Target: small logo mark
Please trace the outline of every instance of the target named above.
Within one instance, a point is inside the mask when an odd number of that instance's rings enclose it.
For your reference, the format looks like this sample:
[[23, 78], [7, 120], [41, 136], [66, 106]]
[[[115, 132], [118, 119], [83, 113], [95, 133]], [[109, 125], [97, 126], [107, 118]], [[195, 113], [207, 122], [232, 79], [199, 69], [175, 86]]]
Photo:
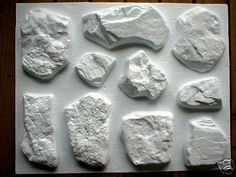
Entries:
[[227, 159], [229, 158], [225, 159], [224, 159], [218, 162], [217, 161], [217, 165], [223, 175], [224, 174], [228, 175], [232, 174], [235, 167], [234, 166], [233, 160], [231, 159]]

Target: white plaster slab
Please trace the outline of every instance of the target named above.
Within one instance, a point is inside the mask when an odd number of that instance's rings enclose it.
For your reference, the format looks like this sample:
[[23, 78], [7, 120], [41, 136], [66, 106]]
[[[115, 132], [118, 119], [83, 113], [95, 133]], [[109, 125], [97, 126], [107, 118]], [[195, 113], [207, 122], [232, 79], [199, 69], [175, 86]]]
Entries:
[[[105, 8], [125, 4], [93, 3], [70, 3], [66, 4], [56, 3], [52, 4], [48, 3], [40, 3], [38, 4], [17, 4], [16, 13], [16, 132], [16, 173], [21, 174], [38, 173], [36, 174], [51, 173], [64, 173], [125, 172], [156, 171], [171, 171], [188, 170], [184, 164], [183, 154], [184, 140], [191, 136], [191, 132], [189, 120], [203, 116], [212, 117], [215, 122], [223, 131], [227, 139], [230, 139], [230, 96], [229, 89], [230, 85], [229, 74], [229, 54], [228, 31], [228, 14], [226, 5], [170, 4], [152, 4], [163, 15], [170, 30], [168, 38], [165, 45], [162, 50], [156, 52], [147, 47], [141, 46], [128, 46], [124, 48], [110, 51], [84, 38], [82, 30], [81, 18], [84, 14]], [[37, 8], [45, 8], [65, 16], [71, 18], [71, 43], [69, 55], [70, 59], [68, 66], [54, 78], [49, 81], [40, 81], [35, 79], [24, 72], [21, 65], [22, 59], [20, 39], [20, 27], [25, 14], [30, 10]], [[110, 136], [111, 140], [110, 148], [111, 158], [107, 166], [102, 170], [95, 170], [79, 165], [75, 159], [70, 145], [70, 141], [63, 108], [72, 103], [85, 94], [90, 92], [95, 92], [101, 94], [109, 99], [113, 106], [110, 123], [111, 127]], [[165, 111], [172, 112], [174, 116], [174, 130], [171, 154], [172, 154], [171, 162], [167, 166], [160, 168], [144, 169], [137, 168], [129, 161], [120, 137], [121, 129], [122, 117], [134, 111]], [[176, 21], [177, 17], [187, 10], [197, 6], [201, 6], [211, 11], [218, 16], [221, 23], [221, 36], [226, 46], [224, 53], [214, 69], [209, 72], [202, 74], [194, 72], [181, 64], [171, 53], [175, 41], [181, 37], [180, 29], [176, 26]], [[57, 146], [59, 164], [55, 171], [49, 171], [44, 169], [36, 168], [29, 164], [27, 160], [22, 153], [20, 147], [20, 141], [23, 135], [24, 120], [23, 117], [23, 104], [22, 95], [28, 92], [42, 94], [54, 94], [54, 108], [52, 117], [52, 121], [55, 131], [55, 139]], [[126, 59], [139, 50], [144, 50], [150, 57], [153, 63], [157, 64], [167, 76], [169, 85], [160, 97], [156, 100], [138, 99], [133, 99], [128, 97], [119, 90], [118, 83], [122, 70], [123, 71]], [[213, 76], [217, 77], [221, 83], [222, 108], [220, 111], [208, 112], [191, 112], [179, 107], [176, 102], [176, 95], [179, 87], [189, 81]], [[105, 54], [116, 58], [116, 65], [104, 84], [101, 88], [94, 88], [83, 82], [78, 76], [74, 68], [83, 54], [88, 52], [96, 52]], [[230, 158], [230, 150], [227, 150], [226, 157]]]

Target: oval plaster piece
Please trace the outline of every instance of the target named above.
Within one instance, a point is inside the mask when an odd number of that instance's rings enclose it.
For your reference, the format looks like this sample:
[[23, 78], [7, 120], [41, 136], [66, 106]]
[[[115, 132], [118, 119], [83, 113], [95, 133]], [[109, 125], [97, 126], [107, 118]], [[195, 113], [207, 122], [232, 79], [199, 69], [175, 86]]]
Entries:
[[188, 82], [181, 87], [177, 95], [177, 103], [182, 107], [187, 109], [196, 110], [217, 110], [221, 109], [222, 105], [222, 100], [220, 96], [219, 89], [219, 80], [215, 77], [210, 77], [208, 78], [202, 79]]
[[108, 49], [111, 49], [128, 44], [142, 44], [147, 46], [153, 49], [153, 50], [157, 50], [163, 47], [169, 34], [169, 30], [162, 16], [153, 6], [149, 5], [129, 5], [127, 6], [121, 6], [113, 7], [88, 14], [83, 17], [83, 24], [84, 36], [95, 43], [99, 44]]
[[111, 104], [109, 100], [101, 95], [94, 93], [88, 93], [67, 107], [65, 109], [65, 117], [66, 119], [71, 141], [71, 145], [73, 149], [75, 156], [78, 161], [86, 164], [91, 166], [100, 167], [105, 167], [109, 160], [109, 124], [110, 120]]
[[184, 31], [184, 32], [189, 31], [191, 31], [190, 32], [194, 30], [199, 31], [203, 31], [207, 33], [218, 34], [220, 34], [220, 23], [218, 18], [215, 14], [208, 10], [202, 7], [195, 7], [185, 12], [178, 17], [177, 22], [181, 27]]
[[25, 71], [30, 74], [40, 79], [50, 79], [55, 76], [58, 72], [68, 64], [68, 55], [70, 38], [69, 37], [68, 30], [70, 22], [69, 18], [62, 16], [50, 11], [43, 9], [36, 9], [29, 11], [26, 15], [21, 27], [21, 40], [23, 59], [22, 64]]
[[122, 75], [118, 84], [120, 89], [128, 96], [132, 98], [141, 97], [146, 97], [152, 100], [153, 100], [160, 96], [160, 95], [165, 89], [168, 83], [167, 79], [164, 73], [160, 70], [158, 66], [151, 62], [151, 61], [147, 55], [144, 51], [140, 50], [132, 55], [128, 60], [128, 62], [126, 70], [124, 74]]
[[218, 18], [214, 14], [207, 10], [203, 8], [197, 7], [190, 10], [184, 13], [178, 18], [177, 22], [181, 27], [184, 33], [182, 35], [175, 45], [172, 50], [173, 55], [181, 62], [190, 69], [201, 73], [210, 71], [215, 67], [218, 61], [221, 57], [224, 51], [225, 47], [224, 41], [218, 36], [220, 32], [219, 23]]
[[192, 135], [190, 141], [186, 143], [184, 150], [184, 154], [185, 164], [187, 166], [195, 166], [212, 165], [216, 165], [216, 163], [224, 159], [224, 155], [228, 146], [228, 142], [225, 136], [221, 130], [215, 123], [212, 119], [207, 117], [204, 117], [199, 119], [190, 121], [191, 126], [192, 130]]
[[134, 112], [127, 115], [123, 117], [122, 130], [122, 139], [127, 150], [128, 155], [134, 165], [152, 165], [165, 164], [170, 162], [171, 156], [171, 152], [170, 152], [172, 140], [173, 128], [173, 115], [168, 112], [162, 112], [155, 111], [151, 112]]
[[58, 163], [54, 138], [54, 131], [51, 120], [51, 115], [52, 109], [51, 103], [52, 95], [46, 95], [30, 94], [28, 93], [23, 95], [24, 103], [24, 115], [25, 131], [24, 136], [21, 143], [21, 148], [23, 153], [25, 154], [29, 161], [43, 165], [53, 168], [57, 167]]
[[79, 75], [84, 81], [93, 86], [97, 87], [101, 87], [110, 73], [115, 64], [116, 59], [112, 57], [103, 54], [97, 53], [87, 53], [82, 56], [80, 61], [78, 65], [76, 66], [76, 70]]

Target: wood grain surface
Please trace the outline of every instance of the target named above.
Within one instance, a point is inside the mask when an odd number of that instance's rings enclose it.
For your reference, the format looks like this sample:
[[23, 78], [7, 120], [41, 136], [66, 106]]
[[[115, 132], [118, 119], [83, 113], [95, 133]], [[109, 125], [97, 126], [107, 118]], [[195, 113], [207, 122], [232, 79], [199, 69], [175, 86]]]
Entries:
[[[0, 134], [0, 177], [25, 176], [33, 176], [31, 175], [15, 175], [15, 151], [14, 147], [15, 141], [15, 116], [14, 118], [15, 110], [15, 11], [16, 3], [39, 2], [83, 2], [87, 0], [84, 0], [79, 1], [75, 0], [68, 1], [64, 0], [0, 0]], [[164, 2], [177, 3], [223, 3], [228, 4], [230, 26], [229, 30], [230, 48], [231, 72], [231, 129], [232, 159], [236, 164], [236, 0], [155, 0], [88, 0], [90, 2], [151, 2], [160, 3]], [[53, 175], [55, 177], [70, 177], [77, 176], [86, 177], [90, 176], [97, 177], [147, 177], [151, 176], [166, 177], [203, 177], [207, 176], [211, 177], [226, 176], [217, 171], [193, 171], [189, 172], [178, 172], [142, 173], [96, 174], [90, 174], [68, 175], [70, 174]], [[236, 176], [236, 172], [234, 172], [231, 176]], [[51, 175], [45, 175], [48, 176], [53, 176]]]

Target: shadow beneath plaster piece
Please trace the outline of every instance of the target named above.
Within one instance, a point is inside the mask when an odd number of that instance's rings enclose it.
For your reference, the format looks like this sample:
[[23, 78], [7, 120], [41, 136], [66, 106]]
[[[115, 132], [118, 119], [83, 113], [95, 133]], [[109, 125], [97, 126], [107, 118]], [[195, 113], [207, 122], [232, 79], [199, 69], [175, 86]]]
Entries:
[[94, 86], [85, 81], [79, 74], [76, 70], [77, 69], [74, 69], [76, 76], [76, 77], [78, 80], [78, 81], [83, 83], [83, 85], [89, 89], [93, 89], [96, 90], [101, 88], [104, 86], [98, 87]]
[[134, 165], [136, 170], [141, 171], [158, 171], [163, 170], [167, 167], [170, 162], [166, 162], [168, 163], [160, 164], [155, 164], [141, 165], [136, 166]]
[[200, 108], [196, 109], [185, 107], [180, 106], [177, 102], [176, 104], [183, 112], [188, 113], [193, 113], [202, 112], [206, 112], [204, 113], [208, 112], [212, 113], [213, 112], [217, 112], [221, 111], [222, 108], [218, 109], [209, 109], [205, 108], [204, 110], [204, 108]]
[[123, 133], [121, 131], [120, 134], [120, 140], [124, 149], [125, 149], [125, 152], [126, 156], [125, 156], [127, 161], [129, 161], [133, 168], [137, 171], [158, 171], [163, 170], [168, 166], [170, 162], [165, 163], [161, 164], [155, 164], [139, 165], [134, 165], [132, 161], [129, 157], [127, 150], [125, 146], [125, 143], [122, 137], [123, 137]]
[[66, 65], [57, 72], [51, 77], [47, 79], [41, 79], [36, 76], [35, 76], [30, 72], [29, 72], [25, 69], [22, 67], [24, 75], [26, 75], [26, 77], [28, 77], [35, 81], [37, 81], [41, 83], [42, 84], [47, 84], [52, 82], [55, 78], [56, 77], [58, 77], [68, 70], [67, 68], [68, 68], [69, 63]]
[[[74, 160], [79, 167], [80, 165], [80, 167], [85, 169], [88, 170], [96, 172], [101, 172], [107, 167], [105, 166], [92, 166], [84, 162], [80, 161], [77, 160], [75, 156], [75, 153], [74, 153], [72, 148], [70, 144], [70, 150]], [[109, 164], [109, 161], [108, 162]]]
[[152, 105], [156, 104], [162, 100], [160, 98], [163, 96], [165, 91], [161, 93], [158, 97], [152, 100], [147, 97], [143, 96], [144, 97], [131, 97], [129, 96], [125, 93], [119, 88], [119, 92], [120, 90], [124, 95], [130, 99], [131, 99], [137, 102], [146, 102], [147, 104], [151, 104]]
[[209, 170], [217, 170], [217, 166], [215, 165], [205, 165], [193, 166], [189, 166], [185, 165], [186, 168], [190, 170], [198, 171]]
[[92, 166], [81, 161], [76, 160], [77, 163], [82, 167], [88, 170], [96, 172], [97, 171], [98, 172], [102, 171], [107, 167], [105, 166]]
[[221, 106], [219, 107], [213, 108], [212, 106], [206, 107], [203, 105], [202, 106], [197, 108], [197, 109], [190, 106], [185, 103], [181, 102], [179, 98], [179, 94], [177, 94], [176, 99], [176, 105], [183, 111], [187, 113], [205, 112], [217, 112], [221, 111], [222, 108], [222, 102], [220, 99], [220, 104]]
[[38, 168], [49, 171], [54, 172], [55, 171], [57, 167], [52, 167], [54, 168], [43, 165], [32, 162], [29, 163], [33, 165], [31, 166]]
[[[192, 67], [187, 65], [189, 64], [185, 63], [184, 62], [182, 57], [181, 59], [181, 57], [174, 54], [173, 49], [175, 46], [182, 38], [178, 38], [180, 39], [176, 41], [172, 47], [171, 52], [172, 55], [178, 62], [179, 63], [183, 66], [187, 68], [189, 71], [189, 72], [191, 71], [198, 74], [205, 74], [212, 71], [213, 70], [218, 66], [218, 64], [220, 61], [222, 57], [225, 50], [223, 52], [219, 57], [217, 61], [216, 61], [214, 65], [210, 70], [206, 71], [197, 71], [197, 69], [191, 68]], [[195, 65], [197, 65], [196, 62]]]
[[187, 68], [188, 72], [197, 73], [198, 74], [202, 74], [202, 75], [210, 71], [204, 72], [199, 72], [194, 70], [190, 68], [183, 62], [182, 63], [182, 58], [179, 57], [175, 55], [172, 49], [173, 49], [178, 41], [173, 45], [173, 46], [171, 50], [171, 53], [173, 57], [177, 62], [178, 63], [184, 67]]
[[[154, 52], [161, 52], [165, 46], [167, 41], [167, 39], [164, 45], [158, 49], [154, 49], [148, 45], [144, 44], [140, 42], [133, 43], [131, 42], [124, 43], [118, 46], [111, 48], [108, 47], [106, 43], [105, 45], [103, 41], [97, 42], [96, 40], [98, 39], [90, 39], [90, 37], [86, 37], [86, 35], [84, 35], [84, 38], [97, 45], [110, 51], [117, 51], [121, 50], [125, 48], [141, 48], [146, 51], [147, 50], [152, 50]], [[133, 40], [135, 39], [130, 39]], [[136, 49], [139, 50], [141, 49]]]
[[[155, 50], [152, 48], [144, 44], [140, 43], [128, 43], [112, 48], [107, 50], [113, 51], [117, 51], [121, 50], [125, 48], [131, 48], [129, 49], [134, 48], [141, 48], [136, 50], [139, 51], [137, 50], [142, 50], [146, 51], [151, 50], [153, 52], [158, 53], [156, 52], [161, 52], [165, 46], [165, 45], [160, 48], [156, 50]], [[105, 48], [107, 49], [108, 48], [104, 47]]]
[[[173, 50], [172, 50], [175, 46], [177, 42], [172, 46], [171, 53], [173, 57], [177, 62], [178, 63], [186, 68], [191, 72], [191, 71], [195, 73], [197, 72], [195, 71], [191, 70], [193, 69], [188, 68], [188, 66], [187, 66], [182, 62], [180, 58], [179, 58], [175, 55], [174, 54]], [[201, 74], [203, 73], [198, 73]]]
[[127, 150], [126, 152], [126, 160], [129, 161], [133, 168], [137, 171], [159, 171], [163, 170], [167, 167], [170, 162], [169, 162], [162, 164], [156, 164], [140, 165], [134, 165], [128, 155]]
[[24, 74], [25, 76], [35, 81], [37, 81], [43, 84], [46, 84], [51, 82], [53, 78], [49, 79], [41, 79], [35, 76], [34, 76], [30, 73], [24, 69], [23, 68]]
[[32, 166], [32, 168], [37, 168], [48, 171], [49, 172], [53, 172], [58, 168], [56, 167], [49, 167], [45, 165], [39, 164], [35, 162], [29, 161], [28, 159], [22, 151], [21, 150], [22, 155], [23, 155], [25, 160], [29, 163], [30, 166]]

